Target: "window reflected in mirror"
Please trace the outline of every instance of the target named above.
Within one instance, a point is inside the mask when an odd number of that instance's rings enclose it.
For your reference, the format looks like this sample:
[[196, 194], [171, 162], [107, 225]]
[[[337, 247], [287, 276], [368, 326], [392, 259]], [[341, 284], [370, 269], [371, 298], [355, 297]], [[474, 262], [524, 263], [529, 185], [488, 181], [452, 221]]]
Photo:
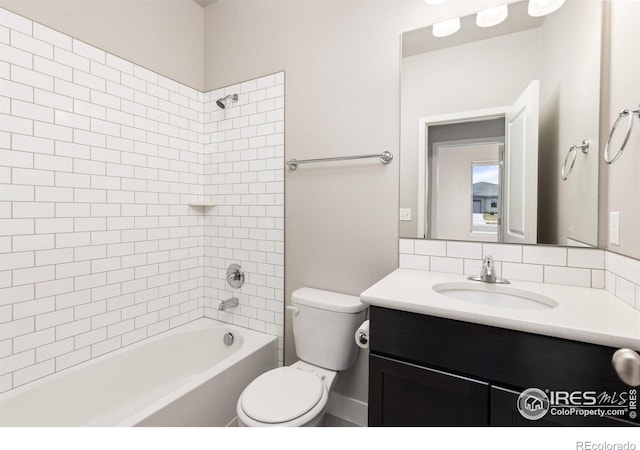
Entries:
[[500, 167], [498, 159], [491, 161], [475, 161], [471, 163], [472, 179], [472, 227], [471, 229], [472, 233], [493, 235], [497, 236], [500, 222], [498, 205], [500, 196]]

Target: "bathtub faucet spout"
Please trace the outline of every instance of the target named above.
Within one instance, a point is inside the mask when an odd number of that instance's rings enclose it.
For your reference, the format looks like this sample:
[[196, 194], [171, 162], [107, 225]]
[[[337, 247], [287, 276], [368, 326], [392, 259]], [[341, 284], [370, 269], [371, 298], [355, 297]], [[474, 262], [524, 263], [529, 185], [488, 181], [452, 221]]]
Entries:
[[220, 304], [218, 309], [221, 311], [224, 311], [230, 308], [238, 307], [239, 303], [239, 302], [238, 298], [234, 297], [231, 298], [226, 300], [223, 300]]

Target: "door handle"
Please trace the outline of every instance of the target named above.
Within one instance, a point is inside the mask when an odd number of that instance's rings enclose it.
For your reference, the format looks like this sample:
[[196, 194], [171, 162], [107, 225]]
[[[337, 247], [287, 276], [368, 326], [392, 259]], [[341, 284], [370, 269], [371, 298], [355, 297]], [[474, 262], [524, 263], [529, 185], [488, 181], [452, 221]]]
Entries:
[[631, 349], [626, 348], [624, 349], [620, 349], [615, 352], [612, 358], [612, 364], [621, 380], [628, 385], [635, 387], [640, 385], [640, 355]]

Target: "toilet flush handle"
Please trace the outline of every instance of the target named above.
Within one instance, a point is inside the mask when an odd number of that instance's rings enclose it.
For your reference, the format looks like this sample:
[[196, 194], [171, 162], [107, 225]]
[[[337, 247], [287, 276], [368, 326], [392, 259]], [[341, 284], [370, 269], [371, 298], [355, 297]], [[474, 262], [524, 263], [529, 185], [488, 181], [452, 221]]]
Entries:
[[295, 316], [299, 313], [299, 309], [297, 307], [293, 306], [287, 306], [286, 309], [291, 311], [293, 316]]

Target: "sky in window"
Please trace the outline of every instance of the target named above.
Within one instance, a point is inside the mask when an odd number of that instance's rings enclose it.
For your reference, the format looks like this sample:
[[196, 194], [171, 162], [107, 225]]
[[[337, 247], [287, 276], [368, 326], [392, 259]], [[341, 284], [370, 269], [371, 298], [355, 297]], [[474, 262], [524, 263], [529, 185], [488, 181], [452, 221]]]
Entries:
[[473, 165], [473, 183], [486, 182], [494, 184], [499, 184], [499, 165]]

